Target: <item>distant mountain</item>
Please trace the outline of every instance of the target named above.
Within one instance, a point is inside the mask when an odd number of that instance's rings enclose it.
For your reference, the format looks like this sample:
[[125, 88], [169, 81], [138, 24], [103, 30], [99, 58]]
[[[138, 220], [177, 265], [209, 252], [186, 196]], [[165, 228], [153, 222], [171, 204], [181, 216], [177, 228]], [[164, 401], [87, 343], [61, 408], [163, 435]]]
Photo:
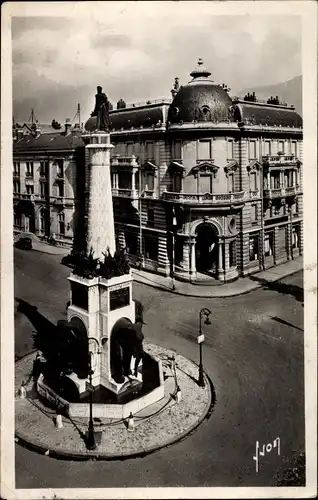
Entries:
[[237, 94], [242, 97], [249, 92], [255, 92], [257, 98], [267, 100], [271, 96], [278, 96], [281, 102], [285, 102], [290, 105], [293, 104], [297, 112], [302, 116], [302, 76], [300, 75], [289, 80], [278, 84], [268, 86], [264, 86], [249, 88], [244, 89]]

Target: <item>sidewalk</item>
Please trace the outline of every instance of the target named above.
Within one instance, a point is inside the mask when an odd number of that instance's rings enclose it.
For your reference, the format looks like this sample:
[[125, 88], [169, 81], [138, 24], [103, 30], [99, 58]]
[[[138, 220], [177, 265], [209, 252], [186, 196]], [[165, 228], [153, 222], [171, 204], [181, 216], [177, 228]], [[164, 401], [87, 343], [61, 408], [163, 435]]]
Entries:
[[244, 294], [261, 287], [267, 283], [272, 283], [297, 272], [303, 269], [303, 261], [300, 256], [299, 258], [243, 278], [240, 278], [231, 283], [221, 284], [217, 286], [213, 285], [212, 286], [186, 282], [175, 281], [175, 290], [172, 290], [172, 279], [152, 273], [141, 270], [132, 270], [134, 279], [137, 282], [145, 284], [152, 287], [168, 291], [175, 294], [193, 297], [208, 297], [215, 298], [230, 297]]
[[58, 246], [51, 245], [47, 243], [39, 241], [34, 241], [33, 240], [32, 245], [33, 250], [49, 254], [58, 255], [62, 255], [62, 256], [66, 255], [70, 253], [70, 248], [66, 247]]

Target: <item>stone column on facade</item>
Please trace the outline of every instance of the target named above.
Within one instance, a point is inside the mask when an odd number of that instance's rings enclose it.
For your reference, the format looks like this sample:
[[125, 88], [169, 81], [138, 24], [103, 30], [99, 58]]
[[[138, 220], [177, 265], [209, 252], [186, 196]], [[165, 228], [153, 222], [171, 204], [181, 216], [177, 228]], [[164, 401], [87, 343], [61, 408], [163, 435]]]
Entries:
[[273, 261], [274, 265], [276, 265], [278, 254], [277, 256], [279, 246], [278, 242], [279, 234], [279, 228], [276, 226], [274, 229], [273, 246]]
[[221, 275], [224, 273], [223, 255], [223, 242], [220, 238], [219, 240], [218, 245], [218, 274]]
[[229, 261], [229, 244], [230, 243], [226, 242], [224, 244], [224, 270], [225, 274], [229, 269], [230, 268]]
[[132, 191], [135, 191], [135, 177], [136, 169], [133, 168], [132, 171], [131, 183], [131, 187]]
[[190, 274], [195, 274], [196, 272], [196, 263], [195, 244], [195, 238], [192, 238], [190, 241]]
[[103, 253], [108, 247], [111, 254], [113, 255], [115, 251], [115, 239], [114, 222], [112, 198], [110, 174], [110, 151], [113, 147], [110, 143], [110, 138], [109, 134], [101, 133], [97, 133], [93, 135], [98, 138], [98, 143], [92, 143], [85, 145], [89, 153], [90, 175], [89, 211], [88, 222], [88, 227], [87, 250], [93, 249], [95, 258], [103, 258]]
[[169, 274], [170, 264], [168, 256], [167, 247], [167, 239], [166, 235], [163, 235], [158, 237], [158, 265], [159, 263], [158, 271], [160, 271], [167, 275]]
[[270, 190], [271, 188], [270, 173], [268, 169], [267, 176], [267, 189]]
[[187, 272], [189, 272], [190, 266], [190, 242], [186, 237], [183, 242], [183, 246], [182, 265], [183, 269]]

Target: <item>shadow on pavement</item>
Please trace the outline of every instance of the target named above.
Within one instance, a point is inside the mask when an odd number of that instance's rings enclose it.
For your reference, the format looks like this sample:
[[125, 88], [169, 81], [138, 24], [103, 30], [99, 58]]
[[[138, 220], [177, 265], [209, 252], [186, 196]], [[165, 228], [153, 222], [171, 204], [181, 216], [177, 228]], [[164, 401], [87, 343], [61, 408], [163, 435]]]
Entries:
[[36, 332], [33, 337], [34, 344], [34, 348], [41, 351], [45, 357], [55, 351], [57, 346], [58, 327], [40, 313], [38, 312], [38, 308], [32, 305], [26, 301], [18, 298], [15, 298], [18, 304], [17, 311], [25, 315], [30, 322], [33, 326], [35, 328]]
[[256, 276], [250, 275], [249, 278], [250, 280], [258, 283], [266, 289], [272, 290], [285, 295], [290, 295], [294, 297], [298, 301], [304, 303], [304, 292], [303, 287], [297, 286], [299, 285], [286, 284], [279, 281], [272, 282], [262, 278]]

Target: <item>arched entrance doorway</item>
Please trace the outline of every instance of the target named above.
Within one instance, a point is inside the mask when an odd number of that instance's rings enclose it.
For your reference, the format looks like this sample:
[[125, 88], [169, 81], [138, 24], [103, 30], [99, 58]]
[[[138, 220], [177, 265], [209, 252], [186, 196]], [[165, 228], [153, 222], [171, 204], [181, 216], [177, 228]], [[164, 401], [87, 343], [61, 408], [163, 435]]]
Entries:
[[129, 330], [132, 325], [131, 319], [123, 317], [117, 320], [112, 329], [110, 337], [110, 368], [111, 376], [116, 383], [121, 383], [124, 381], [122, 361], [123, 354], [122, 351], [121, 341], [123, 337], [127, 337], [127, 329]]
[[213, 224], [208, 223], [204, 223], [199, 225], [196, 231], [197, 235], [196, 240], [196, 244], [195, 248], [196, 254], [196, 268], [197, 272], [205, 273], [216, 276], [218, 267], [218, 232], [216, 228]]
[[80, 379], [84, 379], [88, 377], [89, 359], [89, 351], [88, 336], [86, 327], [82, 320], [79, 317], [75, 316], [67, 323], [68, 334], [72, 341], [73, 350], [72, 350], [74, 357], [73, 356], [74, 370]]
[[18, 207], [17, 209], [21, 216], [22, 220], [22, 229], [26, 232], [35, 232], [35, 212], [33, 203], [29, 200], [22, 200], [18, 203]]

